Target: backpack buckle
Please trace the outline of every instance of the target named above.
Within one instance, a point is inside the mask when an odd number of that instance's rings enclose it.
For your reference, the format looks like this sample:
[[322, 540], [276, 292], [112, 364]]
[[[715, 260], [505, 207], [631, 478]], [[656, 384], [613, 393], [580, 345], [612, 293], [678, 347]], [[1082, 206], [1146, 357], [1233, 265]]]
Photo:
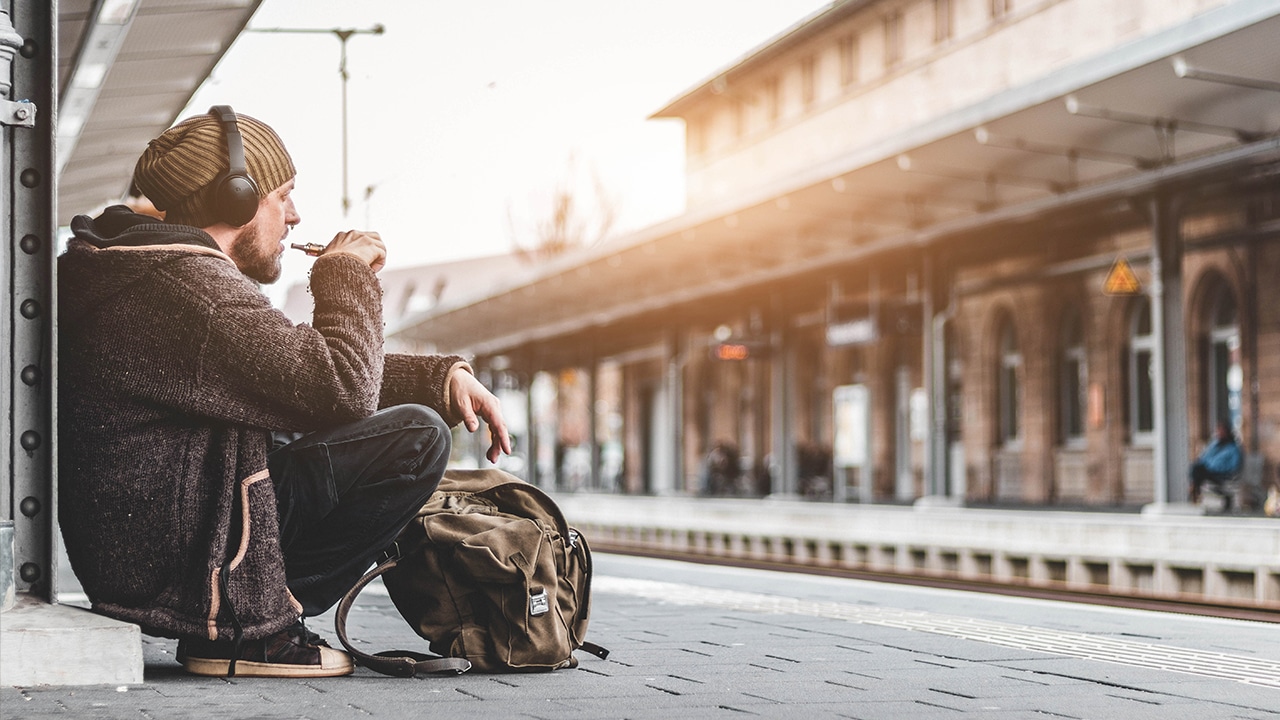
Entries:
[[549, 600], [546, 592], [544, 588], [539, 587], [531, 592], [529, 599], [529, 612], [530, 616], [537, 616], [549, 612], [550, 608]]
[[378, 558], [377, 563], [379, 565], [391, 560], [399, 560], [402, 556], [398, 541], [393, 541], [390, 546], [384, 549]]

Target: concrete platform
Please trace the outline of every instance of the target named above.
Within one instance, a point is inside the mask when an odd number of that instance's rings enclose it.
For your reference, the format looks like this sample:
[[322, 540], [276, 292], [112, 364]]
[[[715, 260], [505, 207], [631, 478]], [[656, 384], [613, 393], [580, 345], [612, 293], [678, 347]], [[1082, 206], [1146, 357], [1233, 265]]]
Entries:
[[127, 684], [142, 683], [144, 678], [141, 634], [137, 626], [113, 620], [74, 606], [44, 603], [28, 596], [19, 596], [16, 605], [0, 614], [0, 686]]
[[[479, 674], [406, 680], [381, 676], [360, 667], [352, 677], [299, 681], [204, 678], [186, 675], [174, 661], [174, 641], [144, 638], [145, 679], [138, 684], [0, 689], [0, 714], [5, 717], [180, 718], [541, 718], [560, 720], [708, 718], [960, 718], [1188, 719], [1280, 717], [1280, 625], [1135, 611], [599, 554], [590, 638], [613, 651], [608, 661], [581, 653], [579, 668], [546, 674]], [[351, 614], [351, 634], [370, 650], [423, 648], [385, 595], [365, 593]], [[334, 642], [330, 614], [308, 624]]]

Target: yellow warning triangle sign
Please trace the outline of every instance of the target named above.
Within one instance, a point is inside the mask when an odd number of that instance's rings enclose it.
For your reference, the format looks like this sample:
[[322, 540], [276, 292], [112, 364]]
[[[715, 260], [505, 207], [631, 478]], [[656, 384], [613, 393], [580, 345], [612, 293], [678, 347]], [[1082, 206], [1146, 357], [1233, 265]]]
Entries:
[[1103, 293], [1111, 295], [1130, 295], [1139, 293], [1142, 289], [1141, 285], [1130, 265], [1124, 257], [1119, 257], [1112, 266], [1103, 284]]

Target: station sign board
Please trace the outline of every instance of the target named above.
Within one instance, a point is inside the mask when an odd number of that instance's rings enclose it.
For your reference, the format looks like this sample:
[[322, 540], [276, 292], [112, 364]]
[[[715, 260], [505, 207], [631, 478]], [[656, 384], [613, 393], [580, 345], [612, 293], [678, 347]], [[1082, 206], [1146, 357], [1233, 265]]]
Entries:
[[768, 345], [767, 341], [748, 339], [729, 340], [711, 345], [709, 352], [711, 359], [725, 361], [742, 361], [767, 356]]
[[877, 340], [879, 336], [876, 322], [874, 318], [869, 316], [840, 322], [828, 323], [826, 330], [826, 341], [829, 346], [834, 347], [868, 344]]
[[880, 338], [878, 319], [869, 304], [862, 302], [839, 301], [831, 303], [827, 310], [826, 343], [831, 347], [838, 347], [871, 344]]
[[911, 335], [920, 332], [922, 308], [918, 300], [891, 298], [881, 302], [874, 308], [866, 302], [834, 301], [827, 309], [826, 342], [831, 347], [866, 345], [879, 341], [883, 335]]

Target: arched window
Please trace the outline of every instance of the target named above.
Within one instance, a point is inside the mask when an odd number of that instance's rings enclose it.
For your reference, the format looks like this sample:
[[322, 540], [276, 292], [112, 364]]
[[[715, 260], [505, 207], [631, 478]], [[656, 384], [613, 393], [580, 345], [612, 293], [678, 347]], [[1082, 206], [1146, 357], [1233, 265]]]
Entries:
[[1131, 441], [1133, 445], [1148, 445], [1153, 442], [1154, 420], [1154, 393], [1153, 366], [1155, 339], [1153, 332], [1151, 303], [1149, 298], [1143, 297], [1136, 304], [1130, 319], [1129, 340], [1128, 395]]
[[1005, 445], [1015, 443], [1021, 438], [1020, 398], [1021, 394], [1019, 380], [1022, 358], [1012, 320], [1006, 319], [1001, 326], [999, 338], [999, 362], [997, 382], [997, 423], [1000, 444]]
[[1240, 333], [1237, 307], [1234, 295], [1226, 282], [1218, 284], [1209, 297], [1206, 305], [1208, 336], [1208, 348], [1204, 378], [1206, 404], [1204, 417], [1207, 436], [1218, 420], [1227, 419], [1238, 432], [1241, 425], [1241, 393], [1243, 381], [1243, 374], [1240, 362]]
[[1079, 445], [1084, 443], [1087, 376], [1087, 364], [1082, 319], [1078, 310], [1072, 309], [1065, 316], [1062, 327], [1062, 339], [1059, 371], [1060, 439], [1064, 445]]

